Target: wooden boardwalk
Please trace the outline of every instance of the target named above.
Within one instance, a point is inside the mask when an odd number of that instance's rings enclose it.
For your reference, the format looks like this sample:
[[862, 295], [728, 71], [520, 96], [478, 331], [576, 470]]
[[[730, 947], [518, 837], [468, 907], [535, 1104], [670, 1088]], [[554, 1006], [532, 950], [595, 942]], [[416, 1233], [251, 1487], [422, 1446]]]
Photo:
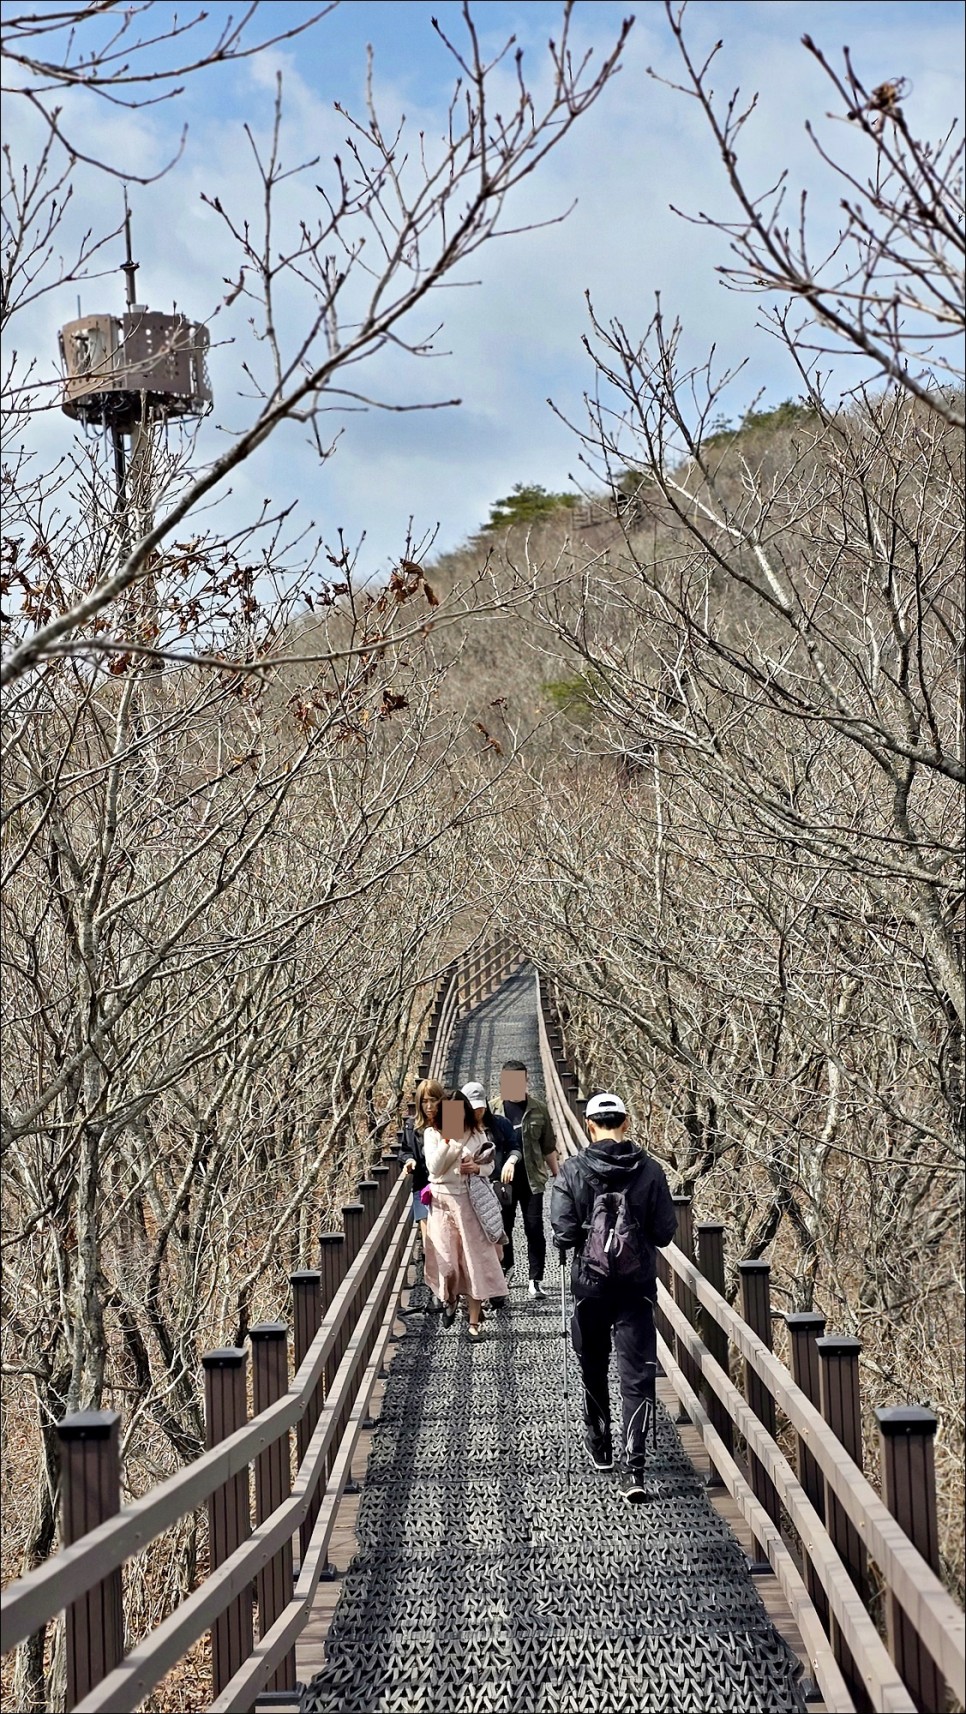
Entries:
[[[804, 1711], [802, 1645], [774, 1578], [751, 1579], [732, 1502], [707, 1490], [697, 1436], [681, 1438], [670, 1417], [675, 1403], [665, 1382], [659, 1420], [653, 1505], [628, 1508], [613, 1477], [597, 1475], [583, 1457], [580, 1432], [571, 1404], [571, 1473], [564, 1475], [559, 1286], [556, 1260], [548, 1262], [546, 1301], [532, 1302], [518, 1285], [506, 1310], [490, 1317], [480, 1344], [474, 1347], [460, 1323], [446, 1331], [433, 1313], [400, 1318], [394, 1360], [380, 1389], [379, 1420], [361, 1444], [355, 1475], [364, 1477], [361, 1494], [345, 1500], [330, 1555], [341, 1575], [322, 1586], [297, 1652], [302, 1714], [441, 1714], [464, 1710], [574, 1714], [626, 1709], [638, 1714], [727, 1710], [764, 1714]], [[456, 1034], [451, 1075], [496, 1083], [503, 1058], [514, 1052], [535, 1066], [531, 989], [511, 983]], [[426, 1303], [424, 1287], [413, 1284], [410, 1300]]]

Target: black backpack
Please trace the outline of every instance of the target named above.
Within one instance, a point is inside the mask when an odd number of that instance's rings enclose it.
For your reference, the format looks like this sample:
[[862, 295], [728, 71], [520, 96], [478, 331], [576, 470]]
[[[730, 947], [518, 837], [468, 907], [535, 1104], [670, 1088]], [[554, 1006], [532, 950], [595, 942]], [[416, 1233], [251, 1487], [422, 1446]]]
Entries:
[[645, 1242], [625, 1191], [600, 1190], [595, 1195], [581, 1257], [582, 1268], [599, 1279], [620, 1280], [633, 1280], [646, 1271], [647, 1253]]

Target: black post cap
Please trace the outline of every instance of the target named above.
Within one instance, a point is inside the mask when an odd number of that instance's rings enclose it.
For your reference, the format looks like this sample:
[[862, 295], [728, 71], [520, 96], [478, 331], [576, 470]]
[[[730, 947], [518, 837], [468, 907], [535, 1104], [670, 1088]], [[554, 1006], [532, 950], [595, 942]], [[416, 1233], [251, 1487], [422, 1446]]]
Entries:
[[240, 1347], [225, 1347], [212, 1350], [204, 1354], [201, 1359], [202, 1365], [205, 1369], [214, 1368], [226, 1368], [237, 1367], [243, 1364], [247, 1358], [247, 1351]]
[[889, 1436], [904, 1434], [932, 1435], [936, 1432], [938, 1425], [938, 1415], [926, 1407], [912, 1406], [894, 1407], [876, 1408], [875, 1415], [882, 1433]]
[[116, 1424], [120, 1422], [120, 1413], [109, 1410], [96, 1411], [92, 1410], [73, 1412], [57, 1424], [57, 1434], [65, 1439], [104, 1439], [108, 1437]]

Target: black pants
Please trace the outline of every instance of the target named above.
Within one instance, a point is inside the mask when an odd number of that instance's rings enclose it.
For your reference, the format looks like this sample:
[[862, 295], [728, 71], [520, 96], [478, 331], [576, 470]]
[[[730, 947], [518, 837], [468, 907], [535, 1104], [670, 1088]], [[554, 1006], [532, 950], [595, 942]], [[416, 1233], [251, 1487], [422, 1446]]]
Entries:
[[521, 1161], [516, 1164], [513, 1179], [509, 1187], [512, 1195], [505, 1213], [504, 1226], [509, 1241], [504, 1249], [503, 1266], [506, 1271], [514, 1265], [513, 1232], [518, 1207], [522, 1212], [527, 1245], [530, 1280], [542, 1280], [546, 1262], [546, 1239], [543, 1216], [543, 1192], [534, 1193], [530, 1187], [524, 1165]]
[[656, 1343], [652, 1303], [641, 1292], [608, 1286], [598, 1295], [582, 1296], [576, 1284], [571, 1331], [584, 1389], [584, 1422], [598, 1433], [611, 1429], [608, 1375], [612, 1338], [616, 1354], [623, 1409], [624, 1456], [629, 1467], [638, 1469], [644, 1464], [648, 1431], [653, 1427], [655, 1407]]

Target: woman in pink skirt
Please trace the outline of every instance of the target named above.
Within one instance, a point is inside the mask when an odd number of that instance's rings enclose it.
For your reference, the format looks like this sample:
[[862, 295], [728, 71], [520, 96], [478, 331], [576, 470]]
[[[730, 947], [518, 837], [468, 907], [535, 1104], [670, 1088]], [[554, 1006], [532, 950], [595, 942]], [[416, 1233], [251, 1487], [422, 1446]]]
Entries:
[[495, 1244], [486, 1237], [471, 1203], [468, 1190], [468, 1179], [477, 1172], [489, 1177], [493, 1169], [493, 1149], [485, 1133], [477, 1129], [474, 1109], [459, 1090], [448, 1099], [461, 1102], [464, 1109], [463, 1135], [447, 1141], [437, 1129], [427, 1126], [423, 1134], [424, 1157], [429, 1174], [430, 1212], [425, 1231], [425, 1278], [429, 1287], [443, 1303], [443, 1324], [450, 1327], [455, 1319], [458, 1297], [467, 1297], [470, 1338], [480, 1338], [482, 1300], [503, 1295], [502, 1242]]

